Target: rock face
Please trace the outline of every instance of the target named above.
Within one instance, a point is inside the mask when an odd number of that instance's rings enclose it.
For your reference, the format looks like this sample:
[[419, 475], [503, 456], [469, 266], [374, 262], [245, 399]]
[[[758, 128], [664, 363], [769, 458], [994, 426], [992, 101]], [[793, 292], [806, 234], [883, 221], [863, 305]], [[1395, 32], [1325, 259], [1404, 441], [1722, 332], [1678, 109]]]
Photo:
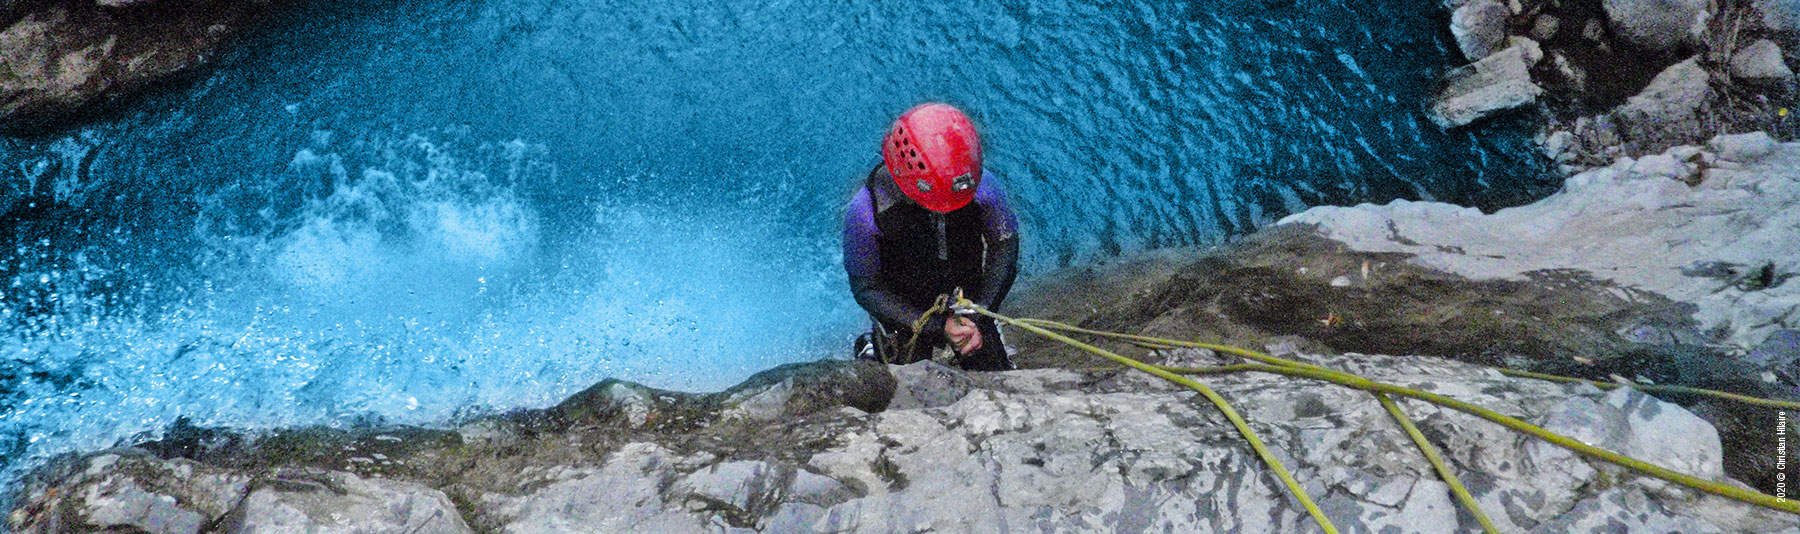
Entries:
[[1489, 55], [1472, 65], [1461, 68], [1451, 74], [1437, 94], [1429, 111], [1430, 118], [1441, 127], [1448, 128], [1465, 125], [1496, 112], [1531, 104], [1544, 90], [1531, 80], [1530, 69], [1541, 57], [1541, 52], [1534, 42], [1522, 39], [1506, 49]]
[[[205, 463], [118, 451], [84, 459], [13, 515], [17, 532], [117, 529], [154, 532], [468, 532], [470, 527], [493, 532], [996, 532], [1001, 531], [1288, 532], [1309, 530], [1311, 521], [1217, 411], [1190, 391], [1135, 371], [1036, 370], [975, 375], [928, 362], [904, 367], [858, 366], [856, 375], [830, 372], [838, 391], [880, 381], [859, 374], [879, 372], [895, 382], [888, 410], [871, 413], [845, 406], [808, 415], [728, 422], [677, 433], [637, 431], [626, 420], [597, 421], [551, 431], [537, 423], [491, 421], [481, 439], [462, 439], [390, 458], [399, 468], [384, 475], [312, 467], [276, 466], [215, 457]], [[1474, 532], [1479, 528], [1459, 512], [1445, 486], [1375, 399], [1364, 392], [1271, 375], [1231, 374], [1202, 379], [1232, 401], [1337, 524], [1361, 532]], [[1469, 416], [1423, 403], [1401, 401], [1504, 532], [1563, 532], [1572, 527], [1610, 524], [1684, 532], [1800, 532], [1797, 520], [1621, 471]], [[1440, 359], [1289, 354], [1294, 357], [1518, 414], [1557, 431], [1696, 475], [1720, 478], [1720, 441], [1707, 424], [1681, 408], [1638, 393], [1510, 378], [1473, 366]], [[1217, 360], [1209, 351], [1174, 351], [1154, 355], [1183, 365]], [[763, 380], [764, 388], [781, 389], [781, 380]]]
[[[1584, 172], [1567, 180], [1561, 192], [1537, 203], [1487, 214], [1445, 204], [1397, 201], [1384, 206], [1318, 207], [1282, 221], [1307, 224], [1323, 235], [1364, 253], [1404, 253], [1411, 264], [1482, 280], [1586, 280], [1604, 285], [1624, 299], [1667, 298], [1689, 308], [1700, 338], [1661, 327], [1625, 327], [1618, 334], [1640, 342], [1671, 344], [1676, 349], [1632, 358], [1642, 362], [1663, 360], [1670, 366], [1658, 371], [1627, 371], [1623, 376], [1659, 376], [1658, 382], [1701, 380], [1715, 383], [1711, 388], [1745, 391], [1755, 395], [1783, 398], [1800, 396], [1800, 378], [1773, 335], [1800, 324], [1800, 286], [1792, 282], [1800, 267], [1800, 241], [1792, 236], [1800, 214], [1791, 208], [1800, 198], [1800, 143], [1779, 144], [1764, 133], [1718, 136], [1704, 147], [1680, 146], [1658, 155], [1620, 159], [1613, 165]], [[1735, 477], [1772, 493], [1778, 480], [1777, 458], [1757, 443], [1766, 443], [1768, 412], [1703, 403], [1695, 409], [1727, 436], [1727, 469]], [[1725, 348], [1709, 356], [1688, 348], [1704, 344]], [[1599, 361], [1559, 372], [1611, 366]], [[1618, 350], [1600, 350], [1593, 354], [1620, 355]], [[1723, 364], [1739, 370], [1706, 369]]]
[[1707, 116], [1704, 112], [1711, 101], [1711, 74], [1700, 66], [1696, 57], [1675, 64], [1663, 70], [1643, 90], [1609, 113], [1608, 117], [1618, 128], [1620, 143], [1630, 146], [1633, 150], [1656, 149], [1682, 144], [1708, 127], [1702, 121]]
[[226, 42], [263, 17], [277, 0], [206, 0], [187, 2], [160, 0], [108, 1], [48, 0], [40, 2], [21, 2], [0, 6], [0, 59], [0, 125], [17, 128], [46, 125], [99, 105], [131, 96], [157, 83], [205, 64], [218, 54]]
[[1781, 32], [1793, 32], [1800, 31], [1800, 1], [1794, 0], [1754, 0], [1752, 4], [1763, 16], [1762, 21], [1764, 26], [1774, 31]]
[[1757, 368], [1776, 374], [1779, 378], [1791, 382], [1800, 382], [1800, 331], [1792, 330], [1781, 330], [1772, 334], [1760, 345], [1746, 355], [1745, 361]]
[[334, 533], [471, 533], [452, 503], [442, 492], [416, 484], [379, 479], [365, 479], [349, 473], [315, 470], [285, 470], [273, 473], [244, 499], [238, 507], [222, 519], [220, 530], [233, 533], [291, 532]]
[[1603, 0], [1602, 4], [1615, 30], [1637, 45], [1656, 50], [1669, 50], [1682, 45], [1697, 42], [1711, 17], [1707, 0]]
[[[1716, 138], [1708, 147], [1678, 147], [1660, 155], [1623, 160], [1567, 179], [1562, 191], [1538, 203], [1488, 214], [1447, 204], [1399, 201], [1384, 206], [1318, 207], [1281, 221], [1316, 225], [1319, 232], [1359, 250], [1412, 254], [1411, 262], [1477, 279], [1521, 279], [1548, 269], [1574, 271], [1619, 285], [1625, 291], [1651, 292], [1696, 306], [1695, 317], [1714, 342], [1752, 348], [1777, 329], [1800, 327], [1800, 286], [1789, 279], [1800, 270], [1800, 240], [1794, 239], [1793, 228], [1800, 224], [1800, 212], [1790, 208], [1800, 200], [1800, 143], [1777, 144], [1761, 133]], [[1683, 182], [1692, 177], [1697, 187]]]
[[1470, 61], [1477, 61], [1504, 47], [1507, 35], [1506, 30], [1507, 20], [1511, 13], [1505, 3], [1499, 0], [1475, 0], [1455, 9], [1452, 15], [1451, 32], [1464, 56]]
[[1788, 67], [1783, 59], [1780, 47], [1772, 41], [1765, 39], [1760, 39], [1737, 51], [1730, 61], [1731, 72], [1734, 78], [1761, 83], [1772, 83], [1793, 82], [1794, 74]]
[[[123, 531], [162, 534], [290, 532], [345, 533], [471, 532], [443, 493], [421, 485], [380, 479], [364, 479], [349, 473], [284, 468], [258, 477], [182, 459], [163, 460], [136, 450], [97, 454], [81, 463], [82, 470], [66, 476], [65, 491], [46, 494], [30, 505], [14, 512], [12, 526], [16, 532], [76, 532]], [[29, 524], [19, 524], [25, 518], [37, 519]]]

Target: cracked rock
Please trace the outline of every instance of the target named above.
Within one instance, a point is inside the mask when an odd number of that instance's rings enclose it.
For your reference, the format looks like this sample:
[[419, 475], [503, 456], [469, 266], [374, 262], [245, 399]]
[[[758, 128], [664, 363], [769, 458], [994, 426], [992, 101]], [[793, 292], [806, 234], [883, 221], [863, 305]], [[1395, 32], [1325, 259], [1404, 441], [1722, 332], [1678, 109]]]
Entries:
[[1434, 98], [1429, 111], [1431, 119], [1442, 128], [1451, 128], [1465, 125], [1497, 112], [1526, 105], [1535, 102], [1544, 89], [1532, 82], [1529, 69], [1542, 55], [1534, 42], [1515, 38], [1514, 45], [1490, 55], [1471, 65], [1457, 69], [1450, 74]]
[[222, 528], [229, 533], [267, 533], [290, 532], [361, 534], [390, 533], [396, 534], [433, 533], [450, 534], [471, 532], [447, 496], [441, 492], [418, 484], [374, 478], [364, 478], [345, 472], [292, 471], [281, 473], [252, 492], [241, 506], [227, 518]]

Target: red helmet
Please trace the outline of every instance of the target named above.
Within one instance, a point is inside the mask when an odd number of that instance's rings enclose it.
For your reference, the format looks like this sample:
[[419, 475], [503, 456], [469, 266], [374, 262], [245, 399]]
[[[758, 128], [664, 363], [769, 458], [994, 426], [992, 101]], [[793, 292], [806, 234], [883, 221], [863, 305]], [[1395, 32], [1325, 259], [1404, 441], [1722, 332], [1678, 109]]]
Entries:
[[882, 146], [883, 159], [900, 190], [919, 204], [935, 212], [949, 212], [967, 205], [974, 198], [982, 173], [980, 140], [970, 119], [955, 107], [940, 103], [927, 103], [915, 107], [900, 115], [885, 137]]

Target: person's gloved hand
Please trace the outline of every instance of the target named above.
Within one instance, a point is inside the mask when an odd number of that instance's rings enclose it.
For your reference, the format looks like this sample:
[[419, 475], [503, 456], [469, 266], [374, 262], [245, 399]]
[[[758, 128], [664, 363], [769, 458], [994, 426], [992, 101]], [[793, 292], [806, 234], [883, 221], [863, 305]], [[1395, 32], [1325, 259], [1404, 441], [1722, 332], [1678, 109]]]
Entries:
[[976, 324], [971, 320], [965, 317], [950, 317], [944, 324], [945, 335], [955, 349], [958, 354], [968, 354], [982, 347], [982, 336]]

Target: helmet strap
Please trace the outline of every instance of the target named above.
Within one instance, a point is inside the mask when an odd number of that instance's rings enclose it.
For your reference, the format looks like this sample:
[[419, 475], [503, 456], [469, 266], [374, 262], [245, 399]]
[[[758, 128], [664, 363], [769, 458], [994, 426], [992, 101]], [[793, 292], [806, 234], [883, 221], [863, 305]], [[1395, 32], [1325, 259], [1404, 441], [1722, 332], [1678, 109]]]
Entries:
[[936, 240], [938, 247], [938, 260], [943, 261], [948, 261], [948, 253], [946, 229], [946, 218], [944, 213], [934, 212], [931, 215], [934, 224], [936, 233]]

